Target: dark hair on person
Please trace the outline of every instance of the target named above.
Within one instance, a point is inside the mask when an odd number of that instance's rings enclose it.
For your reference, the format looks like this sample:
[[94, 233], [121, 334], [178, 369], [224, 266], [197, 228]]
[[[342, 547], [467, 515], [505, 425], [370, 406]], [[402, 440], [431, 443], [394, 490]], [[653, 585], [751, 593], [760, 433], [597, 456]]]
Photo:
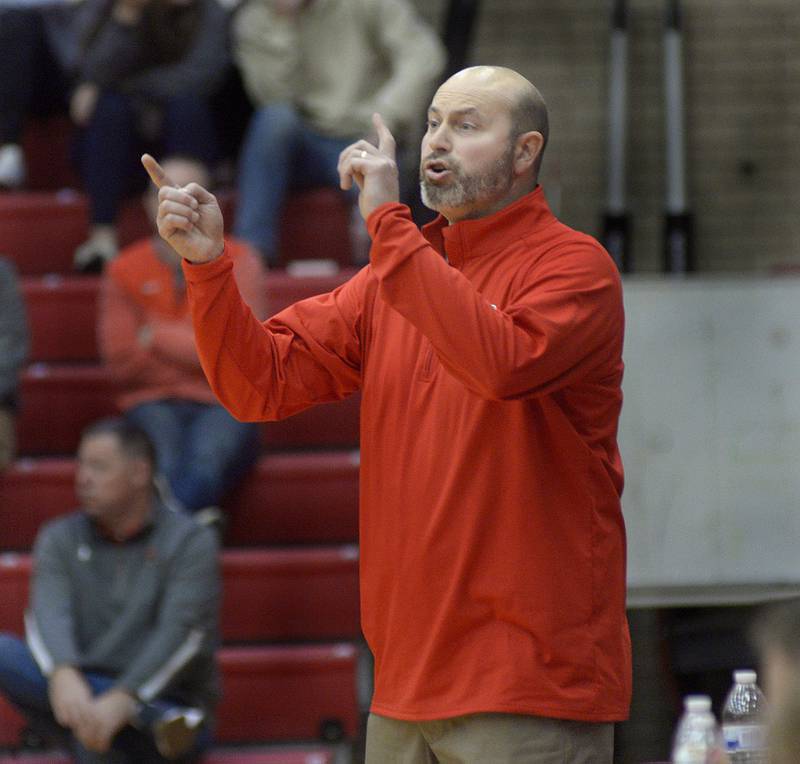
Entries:
[[154, 446], [148, 434], [140, 427], [120, 417], [114, 417], [97, 421], [87, 426], [81, 434], [81, 442], [93, 437], [104, 435], [114, 436], [118, 441], [124, 453], [131, 458], [144, 458], [154, 469], [156, 464], [156, 455]]

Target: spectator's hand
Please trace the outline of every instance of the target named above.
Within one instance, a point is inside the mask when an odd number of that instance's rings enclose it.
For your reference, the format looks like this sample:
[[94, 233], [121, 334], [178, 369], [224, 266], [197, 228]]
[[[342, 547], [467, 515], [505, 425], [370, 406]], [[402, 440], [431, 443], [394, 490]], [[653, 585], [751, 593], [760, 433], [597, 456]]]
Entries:
[[55, 669], [50, 677], [48, 689], [50, 704], [54, 715], [59, 724], [69, 729], [76, 730], [89, 721], [91, 705], [93, 700], [91, 690], [80, 672], [69, 666], [62, 666]]
[[116, 688], [103, 693], [91, 702], [91, 708], [87, 719], [75, 729], [76, 737], [86, 749], [99, 753], [104, 753], [108, 751], [115, 736], [133, 717], [135, 712], [135, 700], [126, 692]]
[[399, 200], [399, 185], [397, 165], [395, 159], [395, 140], [379, 114], [375, 114], [372, 119], [378, 135], [378, 148], [365, 140], [361, 140], [345, 148], [340, 155], [338, 166], [341, 188], [345, 190], [350, 189], [355, 181], [360, 190], [359, 199], [359, 209], [365, 220], [376, 207], [388, 202], [395, 202]]
[[215, 197], [197, 183], [191, 183], [182, 188], [177, 188], [158, 163], [152, 156], [145, 154], [142, 158], [142, 162], [152, 181], [159, 189], [159, 206], [156, 220], [159, 234], [180, 256], [194, 263], [208, 262], [221, 255], [224, 247], [222, 213]]
[[72, 119], [78, 126], [85, 127], [91, 119], [94, 113], [99, 94], [99, 90], [98, 86], [92, 83], [81, 83], [76, 89], [73, 94], [70, 101], [70, 115]]
[[121, 24], [132, 26], [138, 24], [140, 20], [145, 7], [149, 4], [150, 0], [117, 0], [114, 4], [112, 13], [114, 20]]

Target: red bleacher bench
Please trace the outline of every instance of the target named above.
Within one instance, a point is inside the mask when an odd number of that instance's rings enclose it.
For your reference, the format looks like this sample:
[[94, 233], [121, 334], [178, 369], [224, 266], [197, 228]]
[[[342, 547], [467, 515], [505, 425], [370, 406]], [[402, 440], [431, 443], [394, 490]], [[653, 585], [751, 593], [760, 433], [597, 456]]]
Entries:
[[[70, 188], [56, 191], [0, 193], [0, 253], [9, 256], [22, 275], [40, 275], [50, 273], [68, 274], [73, 272], [72, 259], [75, 248], [88, 238], [88, 200], [83, 194]], [[284, 206], [279, 248], [281, 264], [303, 259], [329, 259], [347, 268], [351, 261], [348, 204], [336, 189], [323, 188], [299, 192], [291, 197]], [[140, 199], [130, 199], [123, 206], [118, 223], [118, 234], [121, 247], [153, 233]], [[228, 189], [218, 194], [228, 232], [232, 230], [236, 195]]]
[[99, 365], [57, 364], [40, 363], [29, 366], [21, 376], [20, 396], [21, 408], [17, 423], [18, 449], [20, 454], [29, 455], [73, 454], [77, 447], [81, 431], [91, 422], [116, 413], [114, 383], [108, 371]]
[[317, 639], [352, 639], [359, 638], [358, 547], [348, 545], [330, 548], [260, 549], [229, 549], [222, 552], [223, 597], [222, 622], [223, 640], [227, 642], [253, 642], [270, 640]]
[[[358, 551], [354, 545], [323, 548], [223, 550], [221, 557], [223, 596], [221, 620], [223, 642], [246, 642], [292, 640], [355, 639], [359, 638]], [[32, 559], [28, 554], [0, 554], [0, 630], [24, 635], [23, 615], [27, 605]]]
[[[349, 543], [358, 539], [358, 481], [359, 463], [357, 451], [331, 451], [263, 455], [239, 488], [226, 499], [223, 505], [229, 519], [225, 540], [228, 545]], [[0, 549], [27, 550], [32, 547], [37, 532], [44, 522], [76, 508], [74, 489], [75, 460], [71, 458], [19, 459], [0, 476]]]
[[219, 653], [222, 672], [223, 698], [218, 715], [217, 739], [222, 742], [234, 742], [258, 740], [296, 740], [354, 738], [358, 730], [359, 717], [356, 686], [357, 648], [351, 643], [340, 643], [329, 645], [287, 645], [260, 647], [223, 647]]
[[[94, 364], [54, 364], [38, 363], [29, 366], [21, 376], [21, 410], [17, 424], [19, 453], [23, 455], [66, 455], [75, 453], [81, 431], [94, 420], [117, 413], [115, 384], [107, 368]], [[267, 449], [274, 451], [304, 448], [354, 448], [359, 440], [359, 416], [360, 396], [354, 395], [342, 401], [318, 405], [282, 421], [265, 423], [261, 428], [262, 442]]]
[[[31, 349], [29, 358], [32, 362], [95, 361], [99, 358], [96, 329], [100, 276], [89, 276], [49, 274], [42, 276], [26, 276], [21, 278], [20, 284], [26, 307], [31, 336]], [[326, 276], [294, 276], [282, 270], [270, 271], [266, 284], [267, 303], [271, 313], [276, 313], [293, 303], [311, 296], [331, 291], [356, 273], [351, 269], [344, 269]]]
[[343, 451], [270, 454], [261, 457], [255, 469], [223, 504], [229, 518], [225, 540], [228, 545], [249, 546], [257, 544], [324, 543], [354, 542], [358, 537], [358, 501], [359, 457], [358, 450]]
[[85, 361], [96, 361], [98, 356], [96, 324], [97, 320], [97, 304], [100, 281], [98, 276], [65, 276], [51, 274], [40, 277], [22, 277], [20, 284], [26, 307], [31, 339], [30, 360], [34, 362]]
[[[219, 652], [223, 691], [223, 699], [218, 708], [218, 722], [215, 738], [222, 743], [324, 740], [331, 742], [344, 738], [353, 739], [358, 732], [359, 716], [356, 685], [357, 649], [352, 643], [251, 647], [224, 647]], [[0, 696], [0, 747], [15, 747], [25, 723], [19, 713]], [[220, 761], [239, 761], [228, 754]], [[267, 759], [275, 764], [284, 759]], [[287, 757], [287, 763], [299, 760]]]

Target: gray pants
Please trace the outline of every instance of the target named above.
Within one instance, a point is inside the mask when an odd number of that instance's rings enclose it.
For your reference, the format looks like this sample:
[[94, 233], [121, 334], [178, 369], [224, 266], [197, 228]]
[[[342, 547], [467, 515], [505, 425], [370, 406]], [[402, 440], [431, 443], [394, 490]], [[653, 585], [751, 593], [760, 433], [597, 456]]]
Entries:
[[367, 727], [366, 764], [488, 764], [612, 764], [614, 729], [613, 723], [590, 723], [502, 713], [484, 713], [431, 721], [413, 722], [391, 719], [370, 713]]

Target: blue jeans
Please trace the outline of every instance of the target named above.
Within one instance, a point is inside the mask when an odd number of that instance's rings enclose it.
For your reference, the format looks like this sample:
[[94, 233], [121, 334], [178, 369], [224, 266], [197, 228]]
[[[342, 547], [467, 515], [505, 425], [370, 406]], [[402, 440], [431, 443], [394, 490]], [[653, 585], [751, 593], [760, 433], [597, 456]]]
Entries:
[[221, 405], [174, 399], [168, 399], [139, 404], [125, 413], [126, 418], [146, 431], [154, 443], [159, 471], [168, 481], [174, 497], [186, 510], [193, 512], [205, 507], [218, 505], [223, 495], [243, 477], [255, 461], [259, 452], [259, 432], [257, 424], [238, 422]]
[[[146, 177], [141, 168], [139, 158], [143, 148], [156, 149], [141, 133], [139, 128], [140, 116], [134, 100], [130, 96], [114, 91], [107, 90], [101, 92], [89, 123], [82, 132], [78, 144], [78, 160], [90, 203], [91, 223], [96, 224], [114, 224], [123, 200], [128, 194], [145, 189]], [[157, 140], [159, 156], [177, 155], [191, 157], [209, 165], [215, 160], [215, 133], [210, 105], [203, 97], [189, 95], [175, 97], [160, 105], [162, 116], [160, 134]]]
[[276, 265], [280, 215], [285, 197], [289, 189], [324, 187], [339, 187], [337, 167], [339, 154], [353, 139], [324, 136], [310, 128], [291, 106], [284, 104], [271, 104], [256, 111], [250, 121], [241, 151], [238, 174], [238, 207], [234, 234], [255, 246], [270, 265]]
[[[128, 725], [115, 736], [110, 754], [97, 754], [87, 750], [65, 729], [59, 726], [52, 713], [48, 693], [48, 680], [41, 672], [26, 644], [22, 640], [11, 634], [0, 633], [0, 692], [13, 704], [41, 731], [70, 747], [76, 761], [82, 764], [114, 764], [151, 762], [156, 763], [166, 761], [156, 750], [151, 736], [146, 732], [155, 720], [177, 705], [161, 699], [142, 705], [139, 722], [140, 730]], [[114, 686], [114, 679], [107, 675], [85, 672], [84, 676], [96, 696]], [[190, 757], [183, 757], [182, 761], [193, 761], [199, 751], [210, 743], [210, 735], [206, 729], [199, 737], [196, 750]]]

